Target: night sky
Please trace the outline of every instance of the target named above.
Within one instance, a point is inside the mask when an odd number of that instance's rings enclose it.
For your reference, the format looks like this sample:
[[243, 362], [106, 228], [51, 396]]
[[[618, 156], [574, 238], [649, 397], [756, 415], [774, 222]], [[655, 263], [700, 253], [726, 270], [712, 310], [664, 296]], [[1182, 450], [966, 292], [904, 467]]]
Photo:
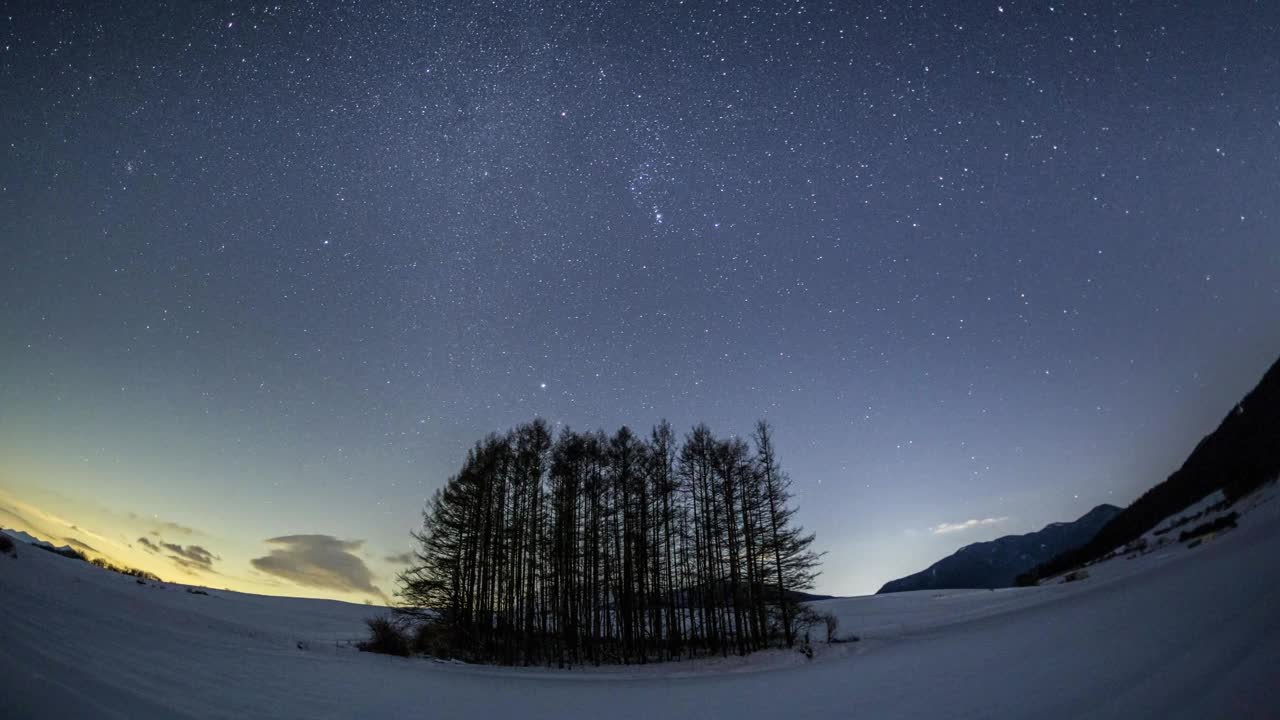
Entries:
[[798, 495], [799, 518], [828, 553], [819, 591], [867, 593], [968, 543], [1075, 518], [1101, 502], [1124, 504], [1167, 476], [1280, 354], [1280, 12], [1275, 2], [1001, 2], [507, 3], [11, 3], [0, 17], [0, 522], [180, 580], [261, 592], [376, 600], [390, 594], [425, 498], [457, 468], [474, 440], [537, 416], [579, 429], [707, 422], [720, 434], [746, 434], [767, 416]]

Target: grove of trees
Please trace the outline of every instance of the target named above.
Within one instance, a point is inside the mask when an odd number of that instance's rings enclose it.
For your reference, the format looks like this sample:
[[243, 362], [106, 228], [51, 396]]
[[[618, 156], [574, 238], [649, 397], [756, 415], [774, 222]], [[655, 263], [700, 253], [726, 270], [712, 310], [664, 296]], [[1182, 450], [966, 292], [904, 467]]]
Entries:
[[708, 427], [699, 424], [680, 443], [665, 421], [643, 439], [624, 426], [615, 433], [562, 431], [555, 439], [545, 421], [535, 420], [504, 435], [489, 435], [469, 452], [460, 470], [426, 503], [413, 566], [399, 575], [400, 613], [418, 624], [418, 642], [438, 654], [506, 664], [559, 664], [639, 663], [715, 654], [743, 654], [774, 644], [792, 645], [796, 641], [797, 592], [812, 587], [820, 556], [810, 549], [814, 538], [795, 524], [788, 476], [781, 470], [767, 422], [758, 423], [750, 441], [715, 437]]

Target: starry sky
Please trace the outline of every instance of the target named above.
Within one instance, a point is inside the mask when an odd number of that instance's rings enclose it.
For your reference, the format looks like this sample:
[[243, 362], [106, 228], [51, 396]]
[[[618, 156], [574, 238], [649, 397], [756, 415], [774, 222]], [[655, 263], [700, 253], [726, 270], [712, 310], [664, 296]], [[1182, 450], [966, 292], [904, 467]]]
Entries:
[[798, 496], [799, 518], [827, 552], [819, 591], [865, 594], [968, 543], [1075, 518], [1101, 502], [1124, 504], [1167, 476], [1280, 353], [1280, 5], [1270, 2], [805, 2], [181, 3], [10, 2], [0, 17], [0, 522], [180, 580], [258, 592], [379, 601], [391, 593], [425, 498], [457, 468], [474, 440], [536, 416], [576, 428], [708, 423], [719, 433], [744, 435], [767, 416]]

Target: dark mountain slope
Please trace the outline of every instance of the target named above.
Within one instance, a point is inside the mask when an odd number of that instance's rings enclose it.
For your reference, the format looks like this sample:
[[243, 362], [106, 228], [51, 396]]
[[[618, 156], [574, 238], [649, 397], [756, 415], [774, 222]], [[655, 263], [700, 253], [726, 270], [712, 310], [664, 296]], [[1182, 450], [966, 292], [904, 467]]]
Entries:
[[1215, 431], [1201, 440], [1182, 466], [1167, 479], [1149, 490], [1102, 528], [1094, 539], [1078, 549], [1064, 553], [1037, 567], [1022, 580], [1029, 582], [1054, 575], [1098, 558], [1138, 538], [1162, 520], [1217, 490], [1223, 491], [1228, 501], [1233, 501], [1280, 475], [1280, 360], [1276, 361], [1254, 389], [1230, 411]]

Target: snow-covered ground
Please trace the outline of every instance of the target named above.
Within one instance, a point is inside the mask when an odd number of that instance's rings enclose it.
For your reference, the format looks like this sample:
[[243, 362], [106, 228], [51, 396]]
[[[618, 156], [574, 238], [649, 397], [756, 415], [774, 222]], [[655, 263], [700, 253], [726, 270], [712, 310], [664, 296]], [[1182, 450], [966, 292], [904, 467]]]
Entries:
[[5, 718], [336, 717], [607, 718], [985, 718], [1280, 717], [1280, 539], [1280, 504], [1273, 487], [1249, 502], [1238, 529], [1218, 534], [1193, 550], [1174, 543], [1129, 560], [1124, 556], [1092, 566], [1087, 581], [993, 591], [926, 591], [815, 602], [840, 616], [840, 635], [857, 634], [861, 642], [819, 648], [814, 661], [780, 650], [741, 659], [663, 664], [604, 671], [487, 668], [364, 654], [350, 648], [372, 608], [336, 602], [263, 597], [213, 590], [207, 595], [188, 594], [184, 586], [147, 584], [32, 548], [20, 547], [17, 559], [0, 557], [0, 714]]

